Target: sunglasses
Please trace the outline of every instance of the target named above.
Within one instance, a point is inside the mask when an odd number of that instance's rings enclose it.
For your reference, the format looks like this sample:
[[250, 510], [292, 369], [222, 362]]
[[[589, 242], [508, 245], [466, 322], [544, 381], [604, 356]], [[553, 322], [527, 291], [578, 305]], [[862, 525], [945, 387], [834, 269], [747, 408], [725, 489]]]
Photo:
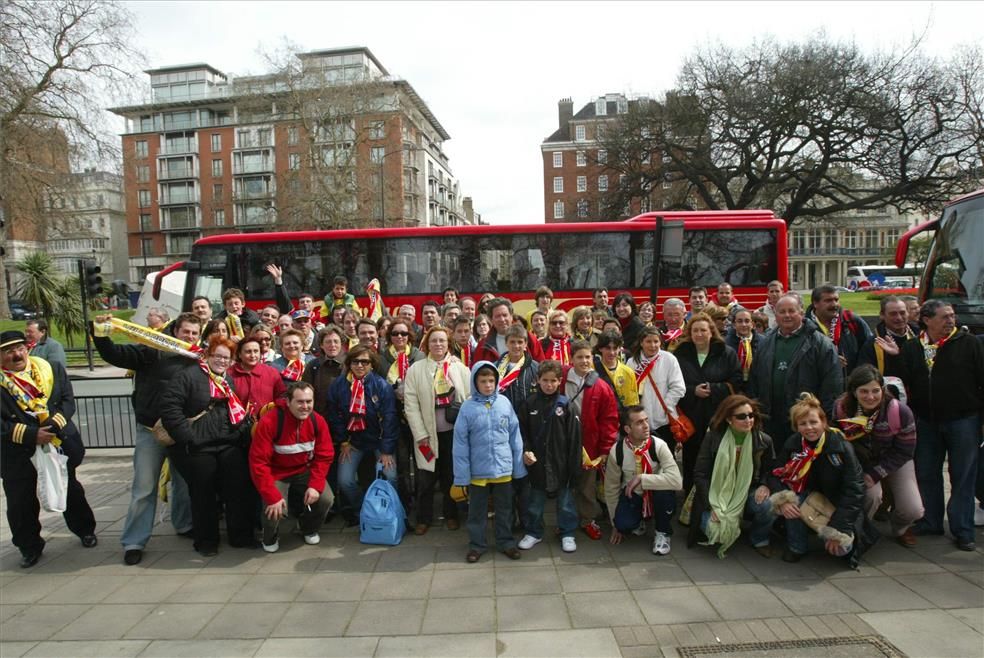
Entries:
[[756, 415], [753, 413], [743, 413], [739, 414], [735, 414], [731, 417], [737, 420], [752, 420], [756, 418]]
[[567, 320], [563, 320], [561, 321], [552, 321], [549, 323], [553, 326], [562, 326], [567, 324]]
[[388, 334], [393, 337], [407, 337], [409, 336], [409, 332], [403, 331], [392, 331]]
[[365, 359], [355, 359], [351, 361], [351, 365], [356, 365], [367, 366], [371, 364], [371, 360]]

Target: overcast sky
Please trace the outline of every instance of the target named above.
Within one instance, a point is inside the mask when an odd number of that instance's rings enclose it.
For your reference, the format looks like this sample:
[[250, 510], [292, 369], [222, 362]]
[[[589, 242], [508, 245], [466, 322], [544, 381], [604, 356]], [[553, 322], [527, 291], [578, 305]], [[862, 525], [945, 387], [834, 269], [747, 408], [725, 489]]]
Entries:
[[835, 38], [853, 39], [868, 49], [892, 49], [925, 32], [925, 51], [944, 57], [952, 45], [981, 42], [984, 2], [665, 2], [558, 2], [536, 3], [501, 2], [128, 2], [137, 19], [138, 43], [151, 67], [203, 61], [225, 72], [239, 75], [264, 71], [260, 50], [276, 48], [286, 38], [305, 50], [366, 45], [389, 71], [411, 83], [452, 137], [444, 146], [464, 195], [474, 199], [476, 209], [492, 224], [543, 221], [541, 141], [557, 128], [557, 100], [571, 96], [576, 110], [600, 94], [615, 92], [656, 96], [672, 84], [682, 59], [697, 47], [717, 42], [743, 46], [768, 35], [790, 40], [804, 39], [822, 29]]

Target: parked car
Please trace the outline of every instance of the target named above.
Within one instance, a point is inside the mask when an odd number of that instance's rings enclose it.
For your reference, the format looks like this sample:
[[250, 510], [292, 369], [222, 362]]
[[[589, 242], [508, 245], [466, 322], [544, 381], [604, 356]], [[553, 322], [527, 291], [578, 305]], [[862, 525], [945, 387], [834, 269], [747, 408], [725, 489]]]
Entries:
[[36, 319], [39, 315], [36, 311], [19, 302], [10, 301], [9, 306], [12, 320], [25, 320]]

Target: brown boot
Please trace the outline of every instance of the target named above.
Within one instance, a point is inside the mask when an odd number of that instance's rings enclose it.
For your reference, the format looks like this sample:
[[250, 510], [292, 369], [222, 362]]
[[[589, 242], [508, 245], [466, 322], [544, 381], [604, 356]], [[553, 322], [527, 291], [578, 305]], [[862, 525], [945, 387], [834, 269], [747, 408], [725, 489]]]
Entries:
[[423, 535], [427, 533], [429, 529], [429, 524], [420, 523], [416, 525], [414, 530], [414, 534], [419, 536]]

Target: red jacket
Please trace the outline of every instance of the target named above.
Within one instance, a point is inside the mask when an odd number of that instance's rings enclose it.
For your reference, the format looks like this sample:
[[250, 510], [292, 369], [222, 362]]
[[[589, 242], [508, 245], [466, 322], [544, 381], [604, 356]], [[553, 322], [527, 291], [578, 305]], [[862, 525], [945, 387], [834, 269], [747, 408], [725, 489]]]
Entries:
[[[473, 353], [472, 364], [485, 359], [496, 365], [501, 357], [496, 347], [496, 334], [494, 328], [476, 347]], [[540, 341], [536, 336], [528, 331], [527, 344], [527, 350], [534, 360], [538, 362], [544, 360], [544, 357]]]
[[[323, 493], [329, 468], [333, 460], [334, 450], [329, 429], [325, 419], [315, 412], [302, 423], [289, 411], [285, 398], [277, 401], [277, 409], [272, 409], [262, 416], [255, 426], [249, 452], [249, 463], [252, 480], [265, 504], [272, 505], [284, 499], [273, 482], [310, 470], [308, 487]], [[280, 437], [276, 436], [280, 413], [283, 418], [283, 430]]]
[[[582, 433], [582, 444], [589, 457], [593, 460], [603, 455], [608, 455], [617, 438], [619, 427], [618, 409], [614, 390], [592, 370], [587, 376], [584, 389], [580, 396], [580, 418]], [[568, 374], [574, 366], [566, 366], [564, 370], [560, 391], [565, 392]]]
[[258, 413], [263, 406], [270, 402], [282, 399], [286, 392], [286, 387], [278, 371], [273, 367], [263, 363], [257, 364], [250, 372], [244, 371], [238, 363], [230, 367], [228, 372], [233, 384], [233, 388], [243, 404], [253, 403], [254, 413]]

